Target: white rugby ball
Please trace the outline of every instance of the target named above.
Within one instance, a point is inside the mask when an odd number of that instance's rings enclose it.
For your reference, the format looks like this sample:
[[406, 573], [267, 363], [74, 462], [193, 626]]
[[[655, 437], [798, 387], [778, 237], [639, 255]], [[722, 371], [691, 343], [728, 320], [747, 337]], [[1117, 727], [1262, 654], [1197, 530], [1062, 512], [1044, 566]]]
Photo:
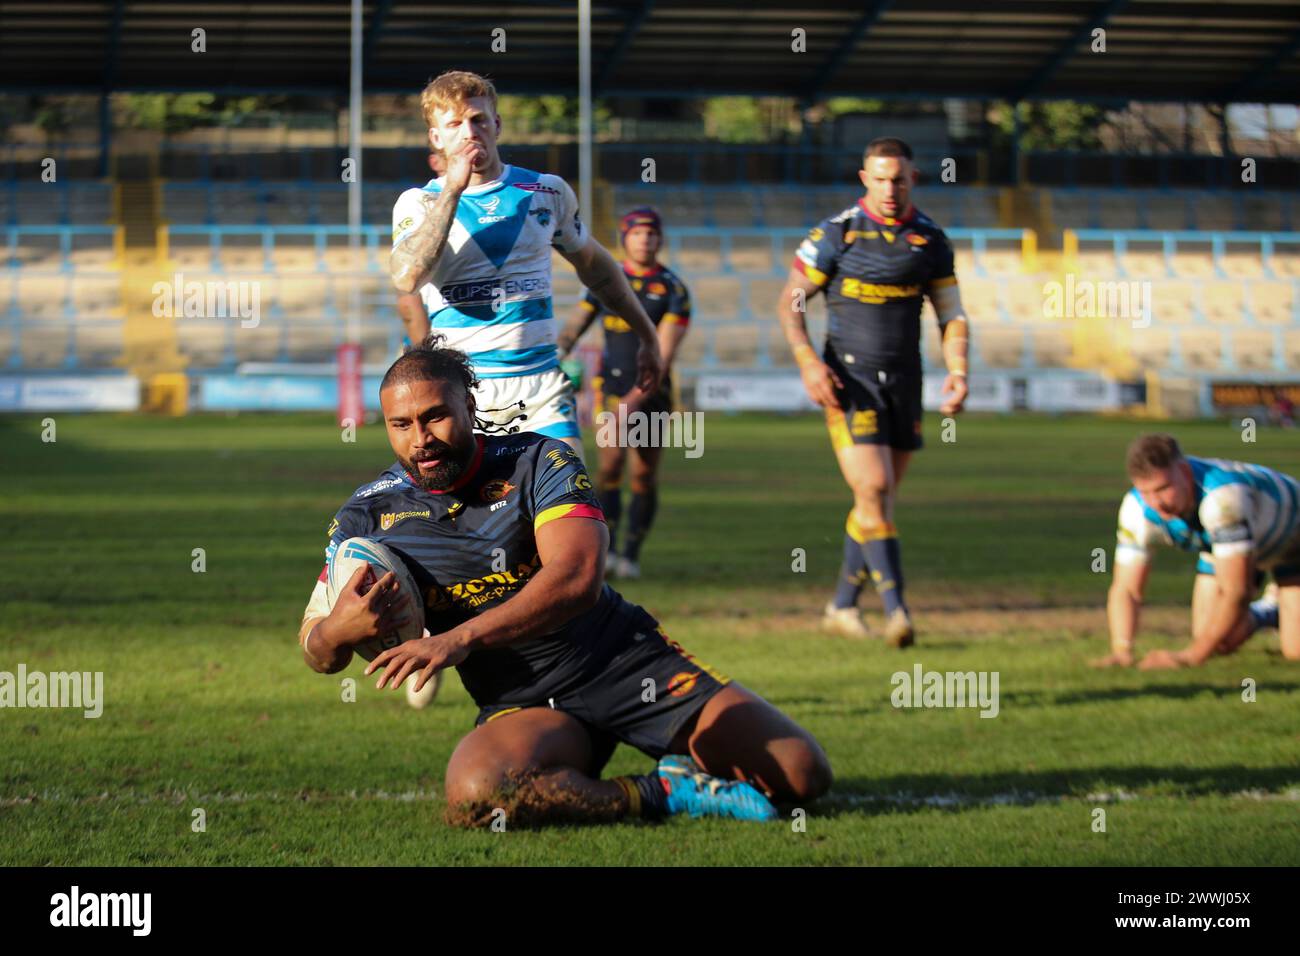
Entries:
[[359, 567], [367, 563], [371, 568], [363, 580], [363, 586], [367, 588], [389, 571], [395, 572], [399, 585], [399, 596], [406, 601], [410, 619], [396, 631], [367, 640], [355, 646], [355, 650], [365, 661], [371, 661], [383, 651], [409, 640], [420, 638], [424, 632], [423, 601], [414, 578], [401, 557], [381, 543], [364, 537], [352, 537], [340, 543], [328, 562], [327, 589], [329, 605], [332, 610], [338, 595]]

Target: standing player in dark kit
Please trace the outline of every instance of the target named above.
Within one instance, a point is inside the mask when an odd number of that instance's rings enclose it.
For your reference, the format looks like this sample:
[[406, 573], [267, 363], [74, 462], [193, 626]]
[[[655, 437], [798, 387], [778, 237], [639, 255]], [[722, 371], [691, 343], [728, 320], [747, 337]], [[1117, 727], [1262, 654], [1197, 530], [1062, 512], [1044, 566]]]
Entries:
[[[867, 192], [856, 204], [816, 225], [799, 248], [777, 309], [809, 396], [823, 408], [840, 468], [855, 497], [847, 523], [840, 582], [823, 618], [824, 626], [850, 637], [869, 637], [855, 603], [869, 575], [882, 599], [886, 617], [885, 639], [894, 647], [913, 644], [913, 626], [904, 598], [900, 550], [893, 515], [896, 493], [913, 452], [921, 447], [922, 394], [920, 320], [924, 296], [929, 296], [937, 314], [947, 372], [941, 414], [952, 415], [961, 411], [966, 397], [968, 323], [958, 293], [951, 246], [940, 227], [913, 206], [909, 197], [918, 177], [909, 145], [895, 138], [881, 138], [868, 144], [859, 178]], [[820, 359], [809, 340], [805, 320], [806, 298], [824, 290], [829, 314], [828, 336]]]
[[[652, 207], [636, 207], [620, 219], [620, 235], [625, 254], [622, 268], [638, 300], [656, 326], [665, 375], [658, 391], [650, 395], [636, 386], [639, 339], [625, 320], [605, 307], [589, 290], [558, 337], [557, 348], [565, 355], [594, 321], [603, 319], [604, 345], [600, 371], [593, 381], [596, 414], [604, 411], [615, 415], [640, 411], [650, 414], [672, 412], [671, 362], [689, 326], [691, 307], [687, 287], [672, 271], [658, 262], [657, 255], [662, 243], [662, 220]], [[609, 529], [610, 551], [607, 569], [613, 577], [639, 578], [639, 553], [653, 521], [658, 505], [657, 478], [662, 448], [641, 446], [633, 449], [631, 476], [631, 500], [623, 548], [619, 550], [617, 536], [622, 510], [621, 489], [627, 449], [615, 445], [599, 448], [598, 486], [600, 503]]]
[[[330, 550], [352, 535], [375, 539], [402, 556], [422, 593], [428, 637], [408, 641], [375, 656], [366, 673], [383, 668], [378, 686], [399, 687], [408, 676], [422, 686], [439, 669], [454, 665], [480, 710], [475, 728], [461, 740], [450, 760], [445, 781], [449, 821], [487, 824], [501, 807], [513, 825], [569, 820], [598, 821], [679, 814], [772, 820], [776, 813], [769, 800], [807, 802], [828, 790], [830, 767], [816, 739], [773, 706], [680, 649], [645, 610], [629, 603], [603, 582], [607, 529], [580, 457], [562, 441], [533, 433], [475, 435], [474, 377], [466, 354], [431, 344], [404, 353], [386, 373], [380, 395], [388, 436], [398, 461], [351, 497], [330, 527]], [[363, 566], [330, 605], [323, 580], [317, 583], [298, 635], [307, 665], [323, 674], [347, 667], [357, 645], [400, 627], [406, 605], [390, 571], [363, 593]], [[651, 774], [602, 780], [599, 773], [620, 741], [659, 760]]]

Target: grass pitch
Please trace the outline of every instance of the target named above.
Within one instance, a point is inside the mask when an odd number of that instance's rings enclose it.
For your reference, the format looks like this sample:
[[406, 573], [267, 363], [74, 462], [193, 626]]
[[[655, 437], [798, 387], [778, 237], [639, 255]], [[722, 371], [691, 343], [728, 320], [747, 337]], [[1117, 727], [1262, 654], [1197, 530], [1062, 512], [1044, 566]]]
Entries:
[[[1122, 448], [1143, 425], [1092, 418], [962, 417], [955, 443], [941, 443], [935, 415], [927, 421], [928, 448], [913, 461], [896, 515], [920, 644], [905, 652], [833, 638], [816, 630], [816, 618], [834, 583], [848, 501], [821, 424], [811, 417], [708, 415], [703, 458], [666, 452], [661, 513], [643, 558], [644, 579], [619, 588], [654, 613], [678, 642], [788, 711], [822, 740], [837, 775], [831, 795], [807, 809], [806, 827], [689, 821], [496, 833], [455, 831], [442, 824], [442, 777], [454, 743], [471, 727], [475, 709], [453, 674], [434, 707], [419, 713], [360, 678], [360, 664], [329, 678], [311, 673], [300, 660], [294, 631], [322, 560], [327, 521], [350, 492], [392, 460], [381, 427], [369, 426], [349, 445], [325, 416], [155, 418], [57, 415], [57, 442], [42, 442], [38, 417], [0, 417], [1, 670], [103, 671], [105, 706], [98, 720], [68, 710], [0, 709], [0, 864], [268, 864], [881, 864], [1294, 865], [1300, 862], [1299, 667], [1282, 660], [1272, 631], [1256, 636], [1241, 653], [1198, 670], [1156, 673], [1091, 671], [1084, 661], [1105, 651], [1104, 574], [1093, 573], [1094, 548], [1110, 555], [1123, 480]], [[927, 671], [999, 671], [999, 716], [981, 720], [976, 709], [894, 709], [890, 676], [919, 662]], [[1140, 641], [1142, 649], [1186, 642], [1192, 557], [1172, 552], [1159, 555]], [[1300, 474], [1300, 449], [1291, 433], [1266, 431], [1251, 445], [1225, 424], [1192, 423], [1174, 429], [1190, 452], [1252, 460]], [[649, 758], [620, 747], [609, 773], [643, 772]], [[341, 701], [340, 679], [358, 677], [357, 702]], [[1243, 679], [1254, 679], [1257, 701], [1242, 701]], [[1096, 807], [1106, 810], [1106, 833], [1093, 832]], [[207, 571], [193, 571], [194, 549], [203, 548]], [[792, 571], [797, 548], [805, 549], [806, 572]], [[207, 830], [194, 832], [195, 809], [204, 810]]]

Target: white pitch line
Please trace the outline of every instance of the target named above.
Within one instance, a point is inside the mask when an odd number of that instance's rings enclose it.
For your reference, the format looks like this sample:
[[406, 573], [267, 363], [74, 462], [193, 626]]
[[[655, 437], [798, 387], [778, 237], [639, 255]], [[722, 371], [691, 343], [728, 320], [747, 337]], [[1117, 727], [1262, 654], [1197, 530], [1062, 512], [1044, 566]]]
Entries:
[[[1043, 794], [1032, 791], [1017, 791], [980, 795], [951, 792], [940, 794], [923, 795], [906, 792], [874, 795], [829, 793], [819, 804], [831, 806], [840, 805], [853, 807], [887, 805], [909, 807], [922, 806], [940, 808], [994, 806], [1023, 806], [1066, 802], [1095, 803], [1113, 803], [1172, 798], [1188, 799], [1186, 794], [1142, 795], [1128, 791], [1119, 790], [1085, 794]], [[1300, 786], [1276, 793], [1258, 789], [1253, 789], [1222, 793], [1197, 794], [1196, 797], [1211, 796], [1245, 800], [1300, 802]]]
[[88, 795], [77, 795], [48, 790], [37, 793], [0, 797], [0, 807], [46, 803], [90, 805], [104, 803], [135, 804], [145, 805], [162, 803], [180, 805], [202, 806], [206, 804], [273, 802], [303, 803], [339, 801], [409, 802], [429, 802], [439, 798], [438, 791], [424, 790], [392, 792], [381, 790], [353, 790], [339, 792], [321, 791], [281, 791], [193, 793], [175, 790], [160, 793], [110, 792]]

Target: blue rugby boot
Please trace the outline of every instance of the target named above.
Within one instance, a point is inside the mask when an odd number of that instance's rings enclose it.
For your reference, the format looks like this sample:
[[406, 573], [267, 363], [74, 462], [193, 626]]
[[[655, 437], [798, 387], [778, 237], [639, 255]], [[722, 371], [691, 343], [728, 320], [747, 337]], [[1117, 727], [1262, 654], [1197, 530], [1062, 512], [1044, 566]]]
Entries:
[[706, 817], [720, 817], [744, 820], [763, 821], [775, 819], [778, 815], [776, 809], [762, 793], [747, 782], [727, 780], [704, 773], [690, 757], [683, 755], [667, 755], [661, 758], [656, 769], [656, 774], [667, 795], [666, 812], [670, 815], [686, 814], [693, 818]]

